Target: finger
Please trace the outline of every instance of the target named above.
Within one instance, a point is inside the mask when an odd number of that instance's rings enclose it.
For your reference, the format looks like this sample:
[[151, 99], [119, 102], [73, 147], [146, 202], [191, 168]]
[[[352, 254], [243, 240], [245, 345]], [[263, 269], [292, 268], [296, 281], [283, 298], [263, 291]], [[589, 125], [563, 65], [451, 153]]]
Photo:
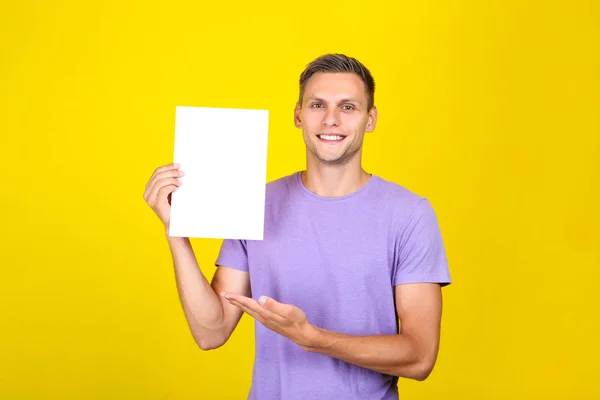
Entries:
[[259, 315], [263, 318], [272, 320], [278, 323], [282, 323], [286, 320], [279, 315], [265, 308], [259, 303], [254, 299], [239, 295], [230, 296], [230, 300], [240, 304], [254, 313]]
[[175, 185], [168, 185], [161, 188], [157, 196], [157, 202], [161, 200], [159, 199], [165, 199], [161, 202], [169, 204], [171, 204], [170, 198], [172, 193], [176, 191], [179, 187]]
[[152, 190], [152, 189], [160, 180], [170, 178], [179, 178], [183, 176], [184, 172], [180, 170], [176, 169], [164, 171], [152, 177], [150, 181], [147, 184], [145, 190], [145, 196], [149, 196], [149, 194]]
[[237, 307], [247, 314], [258, 320], [260, 322], [264, 324], [266, 322], [264, 318], [258, 313], [242, 304], [235, 300], [231, 299], [227, 299], [229, 303]]
[[270, 311], [284, 318], [288, 318], [293, 309], [292, 305], [280, 303], [273, 299], [269, 297], [265, 296], [261, 296], [259, 299], [259, 303], [265, 308]]
[[264, 325], [270, 328], [275, 326], [279, 326], [284, 325], [286, 321], [279, 316], [259, 306], [257, 307], [250, 307], [241, 303], [238, 301], [232, 299], [228, 301], [234, 305], [238, 307], [242, 310], [256, 319]]
[[255, 300], [249, 297], [233, 293], [224, 293], [223, 296], [230, 301], [234, 301], [253, 311], [258, 313], [262, 308], [260, 304]]
[[165, 178], [156, 181], [154, 185], [150, 188], [149, 192], [146, 198], [146, 201], [153, 204], [157, 201], [161, 201], [164, 196], [164, 200], [166, 200], [167, 195], [173, 191], [164, 188], [168, 186], [173, 186], [177, 187], [181, 186], [182, 182], [177, 178]]
[[153, 173], [146, 185], [146, 189], [152, 186], [156, 180], [166, 177], [173, 176], [178, 176], [179, 173], [183, 174], [180, 168], [179, 164], [168, 164], [168, 165], [157, 168]]
[[155, 176], [164, 171], [170, 170], [173, 169], [177, 169], [179, 168], [179, 164], [171, 163], [159, 167], [154, 170], [150, 177], [148, 181], [150, 182]]
[[179, 178], [178, 176], [168, 176], [158, 179], [149, 187], [148, 191], [151, 193], [158, 193], [161, 187], [168, 185], [180, 185], [182, 182]]
[[160, 182], [152, 187], [149, 192], [145, 197], [146, 201], [149, 205], [154, 206], [163, 202], [167, 196], [181, 185], [181, 182], [179, 182], [174, 178], [169, 179], [171, 180]]
[[157, 168], [154, 173], [155, 174], [168, 170], [173, 169], [179, 168], [181, 164], [177, 163], [170, 163]]

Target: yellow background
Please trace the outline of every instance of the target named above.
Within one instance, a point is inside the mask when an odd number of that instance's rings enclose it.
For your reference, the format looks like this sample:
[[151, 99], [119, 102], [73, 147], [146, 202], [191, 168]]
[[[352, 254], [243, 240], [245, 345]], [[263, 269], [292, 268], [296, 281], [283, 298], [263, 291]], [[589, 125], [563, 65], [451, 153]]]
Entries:
[[[365, 168], [431, 198], [443, 230], [454, 284], [446, 289], [441, 351], [436, 369], [426, 382], [400, 381], [402, 399], [465, 399], [600, 398], [599, 371], [600, 192], [598, 188], [600, 167], [600, 9], [598, 1], [538, 1], [376, 2], [349, 0], [342, 2], [142, 2], [4, 2], [0, 10], [1, 251], [0, 256], [0, 399], [243, 399], [250, 384], [253, 350], [252, 321], [246, 316], [225, 348], [203, 353], [193, 344], [177, 299], [171, 262], [161, 226], [141, 197], [153, 168], [172, 161], [175, 105], [257, 108], [270, 109], [268, 181], [305, 167], [302, 134], [292, 126], [298, 75], [309, 61], [326, 52], [343, 52], [361, 59], [376, 76], [379, 127], [365, 139]], [[193, 240], [203, 270], [210, 278], [220, 240]]]

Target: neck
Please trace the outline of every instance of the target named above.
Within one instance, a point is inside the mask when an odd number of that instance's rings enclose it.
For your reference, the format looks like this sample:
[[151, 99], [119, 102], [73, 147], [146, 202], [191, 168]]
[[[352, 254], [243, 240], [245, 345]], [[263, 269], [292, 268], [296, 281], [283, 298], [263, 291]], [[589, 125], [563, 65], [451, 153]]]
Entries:
[[348, 195], [362, 188], [369, 180], [371, 175], [364, 170], [360, 163], [349, 163], [341, 165], [329, 165], [318, 162], [311, 163], [308, 159], [307, 169], [302, 172], [302, 180], [306, 188], [316, 194], [323, 197], [340, 197]]

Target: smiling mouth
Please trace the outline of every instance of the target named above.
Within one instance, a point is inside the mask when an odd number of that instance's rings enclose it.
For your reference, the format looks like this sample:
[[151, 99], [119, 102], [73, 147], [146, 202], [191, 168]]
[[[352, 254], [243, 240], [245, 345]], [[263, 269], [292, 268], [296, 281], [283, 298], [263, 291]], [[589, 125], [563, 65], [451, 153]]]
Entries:
[[330, 134], [321, 134], [316, 136], [322, 141], [331, 143], [340, 142], [345, 139], [346, 136], [342, 135]]

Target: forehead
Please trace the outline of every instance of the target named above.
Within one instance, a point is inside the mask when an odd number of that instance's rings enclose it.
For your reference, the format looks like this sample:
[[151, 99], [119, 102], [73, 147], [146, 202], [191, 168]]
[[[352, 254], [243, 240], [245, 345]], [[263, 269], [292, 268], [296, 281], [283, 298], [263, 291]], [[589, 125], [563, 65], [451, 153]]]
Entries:
[[364, 83], [358, 75], [353, 73], [324, 73], [320, 72], [314, 74], [308, 81], [305, 87], [305, 98], [315, 97], [331, 99], [340, 98], [350, 98], [362, 101], [366, 101], [366, 91]]

